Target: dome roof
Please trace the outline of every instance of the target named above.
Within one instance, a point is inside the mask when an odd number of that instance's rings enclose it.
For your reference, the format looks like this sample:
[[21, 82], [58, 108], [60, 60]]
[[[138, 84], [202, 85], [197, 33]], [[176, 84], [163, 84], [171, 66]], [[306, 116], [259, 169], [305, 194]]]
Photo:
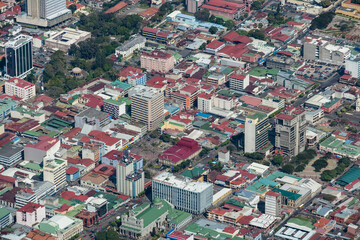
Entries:
[[72, 72], [76, 74], [79, 74], [83, 71], [78, 67], [76, 67], [72, 69]]

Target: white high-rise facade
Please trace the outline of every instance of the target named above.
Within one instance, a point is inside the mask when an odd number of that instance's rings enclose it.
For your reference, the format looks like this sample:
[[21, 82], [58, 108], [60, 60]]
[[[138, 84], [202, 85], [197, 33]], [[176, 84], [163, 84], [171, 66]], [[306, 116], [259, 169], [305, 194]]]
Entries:
[[270, 191], [267, 192], [265, 198], [265, 214], [277, 217], [279, 217], [281, 213], [281, 197], [280, 193], [275, 192], [270, 190]]

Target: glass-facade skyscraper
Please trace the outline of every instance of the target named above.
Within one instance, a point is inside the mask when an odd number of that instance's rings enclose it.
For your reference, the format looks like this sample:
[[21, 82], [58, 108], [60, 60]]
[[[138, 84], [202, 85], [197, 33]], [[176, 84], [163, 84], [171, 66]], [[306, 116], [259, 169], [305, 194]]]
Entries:
[[20, 35], [10, 40], [5, 44], [6, 62], [6, 77], [17, 77], [22, 78], [26, 76], [33, 68], [33, 47], [32, 42], [33, 38], [30, 36], [24, 35]]

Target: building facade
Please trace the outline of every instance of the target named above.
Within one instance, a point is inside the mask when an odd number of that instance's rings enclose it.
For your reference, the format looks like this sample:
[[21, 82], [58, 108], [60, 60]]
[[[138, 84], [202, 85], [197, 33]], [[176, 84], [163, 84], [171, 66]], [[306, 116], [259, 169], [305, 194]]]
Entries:
[[33, 68], [33, 47], [32, 43], [33, 39], [31, 36], [20, 35], [10, 40], [5, 44], [6, 64], [6, 75], [8, 78], [15, 77], [19, 77], [21, 78], [26, 76]]
[[174, 68], [175, 60], [174, 56], [171, 54], [160, 51], [154, 51], [150, 53], [143, 52], [140, 59], [141, 61], [141, 68], [144, 68], [149, 72], [153, 71], [162, 73], [166, 73], [170, 71], [170, 70]]
[[183, 178], [177, 177], [170, 173], [166, 172], [163, 172], [158, 175], [152, 179], [152, 198], [158, 198], [163, 199], [168, 201], [175, 206], [175, 208], [195, 214], [199, 214], [204, 212], [208, 208], [211, 206], [213, 199], [213, 186], [211, 183], [201, 182], [194, 182], [189, 178]]
[[293, 107], [287, 107], [280, 113], [275, 116], [275, 130], [276, 134], [275, 139], [275, 146], [278, 150], [283, 151], [283, 153], [289, 156], [294, 156], [305, 150], [306, 140], [306, 135], [305, 137], [306, 129], [306, 117], [305, 110]]
[[245, 126], [244, 147], [244, 151], [250, 153], [255, 152], [262, 148], [263, 147], [269, 142], [268, 133], [268, 132], [270, 128], [269, 120], [266, 114], [258, 112], [254, 114], [247, 117], [246, 119]]
[[346, 72], [350, 74], [351, 76], [355, 78], [359, 78], [360, 74], [360, 57], [358, 56], [351, 56], [349, 59], [345, 60], [345, 68]]
[[44, 180], [52, 183], [55, 184], [57, 191], [64, 187], [66, 184], [66, 173], [67, 161], [58, 159], [52, 159], [50, 160], [44, 160], [43, 172], [43, 176]]
[[265, 196], [265, 214], [277, 217], [280, 217], [281, 211], [281, 196], [280, 194], [270, 190], [270, 191], [267, 192]]
[[20, 14], [17, 18], [17, 22], [43, 27], [51, 27], [65, 21], [69, 19], [72, 15], [70, 10], [66, 8], [66, 0], [26, 0], [26, 13]]
[[229, 77], [230, 87], [230, 89], [241, 91], [243, 91], [249, 84], [249, 77], [248, 73], [247, 75], [234, 74]]
[[0, 208], [0, 229], [6, 228], [8, 226], [12, 223], [13, 223], [13, 218], [10, 211], [8, 209], [4, 208]]
[[17, 210], [16, 215], [16, 221], [18, 224], [25, 225], [29, 227], [32, 227], [33, 225], [38, 223], [42, 221], [46, 216], [45, 206], [31, 202], [30, 202], [21, 208]]
[[118, 163], [116, 167], [116, 172], [117, 192], [134, 198], [144, 191], [145, 178], [143, 168], [143, 158], [136, 158], [135, 156], [131, 155], [129, 151], [125, 149], [121, 157], [117, 161]]
[[32, 98], [36, 96], [36, 91], [35, 84], [34, 84], [22, 79], [13, 77], [5, 82], [5, 93], [10, 96], [15, 96], [25, 100]]
[[142, 123], [146, 124], [149, 131], [157, 129], [164, 119], [164, 93], [158, 89], [145, 86], [137, 86], [135, 94], [132, 97], [132, 102], [131, 117], [133, 121]]

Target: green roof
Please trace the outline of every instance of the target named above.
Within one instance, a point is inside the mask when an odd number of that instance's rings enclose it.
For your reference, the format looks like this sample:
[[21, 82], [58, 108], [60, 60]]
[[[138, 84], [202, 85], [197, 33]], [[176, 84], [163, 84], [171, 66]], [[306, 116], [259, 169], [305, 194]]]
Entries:
[[114, 86], [120, 88], [124, 90], [127, 90], [133, 86], [127, 83], [119, 81], [121, 80], [117, 80], [113, 82], [112, 81], [111, 86]]
[[314, 227], [311, 221], [308, 221], [304, 219], [296, 218], [293, 218], [289, 219], [288, 223], [292, 223], [300, 226], [304, 226], [310, 228], [310, 229], [314, 229]]
[[44, 114], [42, 113], [36, 112], [32, 110], [26, 109], [22, 107], [18, 107], [14, 110], [20, 113], [32, 115], [30, 116], [40, 116]]
[[220, 233], [215, 230], [210, 228], [202, 227], [199, 225], [195, 223], [192, 223], [185, 228], [185, 231], [195, 234], [208, 239], [213, 239], [217, 240], [230, 239], [231, 237], [230, 235], [222, 233]]
[[191, 178], [199, 176], [204, 172], [204, 169], [202, 168], [195, 168], [197, 167], [194, 168], [190, 170], [188, 169], [182, 174], [180, 175]]
[[244, 208], [246, 205], [242, 203], [235, 199], [230, 199], [228, 200], [224, 203], [239, 207]]
[[331, 100], [331, 101], [324, 104], [325, 105], [323, 106], [328, 108], [332, 106], [339, 101], [341, 100], [339, 98], [335, 98]]
[[122, 105], [124, 103], [127, 105], [131, 105], [131, 100], [128, 98], [124, 97], [120, 97], [116, 100], [112, 99], [106, 99], [105, 102], [106, 102], [117, 105]]
[[252, 115], [247, 116], [247, 118], [253, 119], [254, 120], [258, 119], [260, 121], [266, 118], [267, 116], [266, 114], [259, 112], [257, 112]]
[[107, 193], [103, 192], [98, 192], [93, 196], [98, 197], [100, 195], [108, 201], [108, 209], [116, 209], [118, 206], [120, 202], [121, 204], [124, 200], [112, 194]]
[[191, 216], [192, 216], [192, 214], [182, 211], [176, 209], [172, 209], [169, 213], [167, 217], [168, 218], [170, 223], [177, 225], [181, 223], [185, 220]]
[[41, 171], [42, 169], [42, 167], [40, 166], [41, 165], [33, 162], [29, 162], [27, 163], [23, 166], [23, 167], [37, 171]]
[[68, 100], [68, 103], [72, 104], [74, 101], [80, 97], [82, 96], [79, 94], [76, 95], [72, 96], [72, 98]]
[[0, 208], [0, 219], [1, 219], [7, 215], [11, 213], [10, 212], [8, 209], [4, 208]]
[[143, 219], [144, 225], [144, 227], [148, 226], [149, 224], [153, 222], [159, 218], [164, 214], [171, 209], [171, 207], [167, 202], [162, 200], [162, 206], [158, 208], [159, 207], [150, 207], [146, 209], [136, 216], [137, 219]]
[[296, 193], [294, 193], [289, 191], [276, 188], [275, 188], [271, 190], [281, 193], [281, 195], [286, 197], [291, 200], [295, 201], [301, 197], [301, 195]]
[[263, 77], [267, 77], [265, 76], [270, 75], [274, 76], [277, 75], [280, 70], [278, 69], [267, 69], [262, 67], [259, 67], [252, 69], [249, 73], [250, 76]]
[[330, 136], [330, 137], [326, 139], [321, 143], [320, 142], [320, 146], [333, 149], [334, 153], [337, 154], [345, 156], [348, 156], [353, 158], [357, 158], [360, 154], [360, 147], [347, 143], [344, 142], [340, 140], [333, 136]]
[[342, 186], [345, 186], [350, 183], [359, 178], [360, 178], [360, 168], [356, 167], [353, 167], [348, 171], [339, 179], [338, 179], [337, 183]]

